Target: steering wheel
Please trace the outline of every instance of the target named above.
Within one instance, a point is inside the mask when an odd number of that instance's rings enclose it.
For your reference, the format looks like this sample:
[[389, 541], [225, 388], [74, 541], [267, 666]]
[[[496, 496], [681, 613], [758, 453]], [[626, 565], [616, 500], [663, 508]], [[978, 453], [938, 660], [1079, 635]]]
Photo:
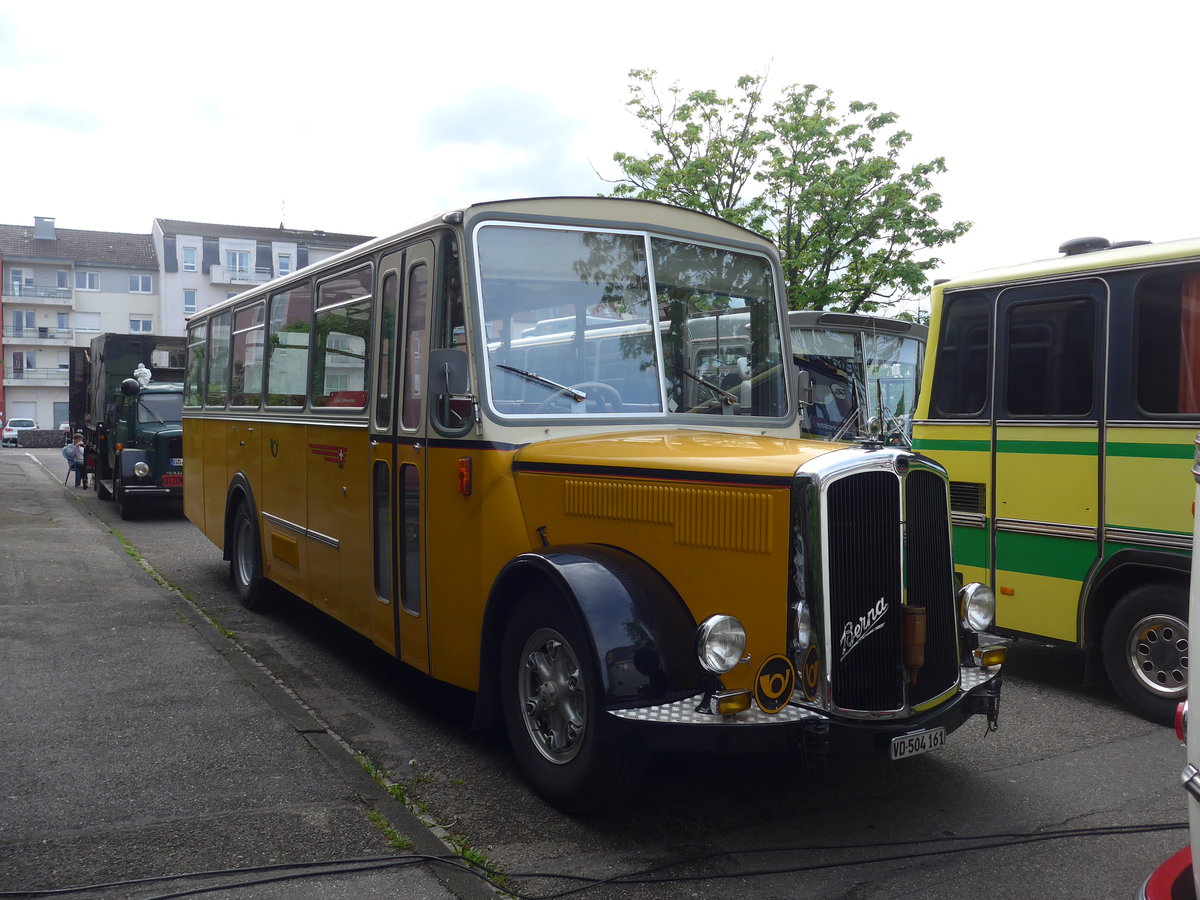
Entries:
[[[618, 391], [610, 385], [602, 382], [582, 382], [570, 386], [572, 390], [577, 390], [589, 395], [583, 402], [588, 405], [588, 412], [621, 412], [623, 407], [622, 399]], [[577, 402], [568, 395], [560, 392], [543, 401], [534, 409], [534, 414], [541, 414], [557, 404], [564, 402], [571, 404]], [[594, 401], [599, 404], [599, 409], [592, 409], [591, 405]], [[606, 403], [610, 410], [604, 408]]]

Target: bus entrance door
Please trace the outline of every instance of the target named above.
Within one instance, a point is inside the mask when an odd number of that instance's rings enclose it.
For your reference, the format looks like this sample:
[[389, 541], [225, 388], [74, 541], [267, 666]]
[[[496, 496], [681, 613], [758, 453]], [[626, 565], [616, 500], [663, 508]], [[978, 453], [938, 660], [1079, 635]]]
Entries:
[[429, 274], [433, 266], [434, 243], [426, 240], [381, 259], [376, 284], [381, 312], [377, 356], [379, 361], [372, 422], [372, 488], [373, 557], [376, 599], [371, 625], [374, 642], [421, 671], [429, 672], [428, 630], [425, 591], [425, 479], [426, 451], [425, 385], [428, 341]]
[[1078, 637], [1078, 613], [1081, 585], [1099, 553], [1099, 453], [1102, 386], [1097, 342], [1104, 314], [1104, 289], [1100, 283], [1088, 280], [1005, 291], [999, 298], [996, 369], [994, 556], [998, 627], [1074, 642]]

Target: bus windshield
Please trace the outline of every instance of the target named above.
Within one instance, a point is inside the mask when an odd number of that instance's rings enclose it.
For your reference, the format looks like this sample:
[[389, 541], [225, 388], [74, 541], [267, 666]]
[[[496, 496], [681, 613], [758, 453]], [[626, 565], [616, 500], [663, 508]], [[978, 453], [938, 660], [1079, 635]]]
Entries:
[[718, 414], [781, 417], [787, 414], [786, 380], [772, 271], [767, 258], [730, 249], [632, 233], [488, 224], [476, 231], [477, 257], [483, 321], [486, 325], [487, 377], [491, 407], [502, 416]]
[[792, 326], [791, 335], [795, 363], [800, 370], [808, 372], [813, 395], [804, 430], [821, 437], [850, 438], [866, 425], [860, 418], [879, 417], [885, 430], [910, 434], [912, 418], [917, 398], [918, 380], [923, 362], [924, 340], [917, 337], [873, 331], [866, 324], [856, 331], [812, 325]]

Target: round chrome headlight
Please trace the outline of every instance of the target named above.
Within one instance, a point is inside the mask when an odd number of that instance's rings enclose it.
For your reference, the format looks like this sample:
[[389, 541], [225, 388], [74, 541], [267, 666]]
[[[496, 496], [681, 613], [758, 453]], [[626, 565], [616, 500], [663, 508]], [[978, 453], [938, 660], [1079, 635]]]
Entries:
[[133, 472], [138, 478], [143, 478], [150, 474], [150, 468], [147, 463], [138, 460], [133, 467]]
[[724, 615], [715, 615], [705, 620], [696, 632], [696, 649], [700, 663], [707, 670], [715, 674], [722, 674], [732, 669], [743, 656], [746, 644], [746, 635], [743, 625], [735, 617]]
[[960, 618], [963, 628], [977, 633], [987, 631], [995, 621], [995, 596], [992, 589], [980, 583], [969, 583], [959, 590]]

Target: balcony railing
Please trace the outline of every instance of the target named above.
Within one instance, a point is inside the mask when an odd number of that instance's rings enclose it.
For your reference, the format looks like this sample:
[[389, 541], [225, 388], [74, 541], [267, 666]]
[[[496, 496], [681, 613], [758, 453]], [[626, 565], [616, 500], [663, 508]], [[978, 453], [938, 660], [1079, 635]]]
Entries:
[[22, 328], [4, 327], [2, 336], [7, 343], [67, 342], [72, 343], [74, 339], [74, 330], [46, 327]]
[[241, 284], [250, 285], [262, 283], [270, 280], [272, 276], [270, 269], [262, 267], [256, 268], [213, 265], [210, 268], [210, 283], [215, 284]]
[[21, 303], [62, 305], [71, 303], [72, 293], [69, 289], [40, 287], [8, 283], [3, 285], [3, 298], [7, 301], [20, 299]]
[[69, 370], [64, 368], [15, 368], [10, 365], [6, 365], [3, 374], [4, 385], [17, 384], [24, 384], [32, 386], [66, 386], [69, 379]]

